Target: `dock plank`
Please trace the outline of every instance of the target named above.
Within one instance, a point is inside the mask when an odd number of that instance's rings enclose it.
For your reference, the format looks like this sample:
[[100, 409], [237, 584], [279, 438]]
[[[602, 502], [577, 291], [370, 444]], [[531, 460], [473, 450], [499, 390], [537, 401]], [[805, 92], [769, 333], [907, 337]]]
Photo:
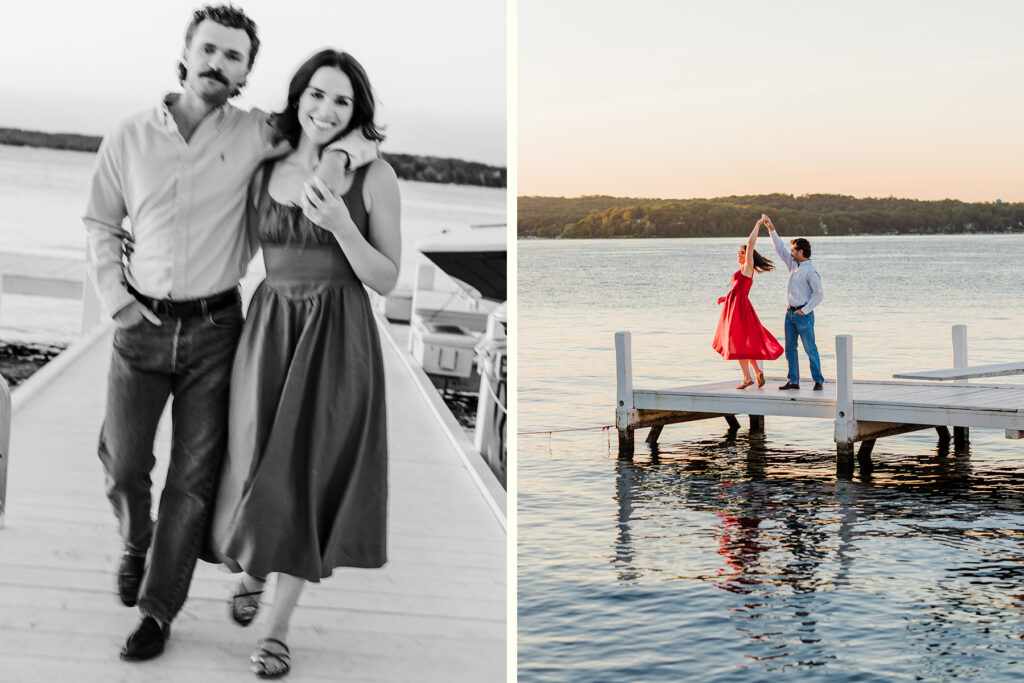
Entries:
[[934, 380], [952, 380], [1004, 376], [1020, 374], [1024, 374], [1024, 362], [1012, 362], [960, 368], [949, 368], [936, 370], [899, 373], [893, 374], [893, 378]]

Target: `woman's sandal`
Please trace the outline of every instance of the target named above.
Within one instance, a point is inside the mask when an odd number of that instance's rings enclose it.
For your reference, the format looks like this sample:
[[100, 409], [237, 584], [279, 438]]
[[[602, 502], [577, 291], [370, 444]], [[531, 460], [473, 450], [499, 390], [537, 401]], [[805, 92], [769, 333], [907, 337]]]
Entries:
[[264, 589], [265, 581], [259, 582], [259, 590], [249, 591], [243, 576], [236, 586], [235, 593], [231, 599], [231, 608], [230, 613], [233, 620], [238, 624], [244, 627], [249, 625], [256, 618], [260, 604], [260, 598]]
[[765, 382], [765, 378], [763, 373], [758, 373], [757, 376], [757, 387], [760, 388], [764, 386]]
[[[267, 679], [279, 678], [287, 674], [290, 670], [290, 652], [288, 646], [283, 642], [274, 638], [263, 638], [257, 642], [257, 648], [250, 657], [252, 671], [258, 678]], [[280, 647], [283, 651], [268, 650], [267, 645], [272, 643]]]
[[754, 384], [754, 380], [746, 380], [739, 385], [735, 387], [738, 390], [742, 390]]

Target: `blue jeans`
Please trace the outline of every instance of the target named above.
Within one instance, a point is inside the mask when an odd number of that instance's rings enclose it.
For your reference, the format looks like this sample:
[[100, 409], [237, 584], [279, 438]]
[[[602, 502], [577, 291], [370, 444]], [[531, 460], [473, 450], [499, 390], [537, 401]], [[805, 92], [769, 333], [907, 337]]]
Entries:
[[[206, 531], [208, 516], [227, 441], [227, 413], [231, 367], [242, 324], [241, 303], [211, 313], [185, 318], [161, 316], [162, 327], [144, 321], [115, 332], [109, 373], [106, 412], [97, 452], [105, 470], [108, 498], [112, 503], [127, 550], [150, 554], [138, 597], [141, 613], [169, 623], [183, 606]], [[150, 472], [154, 466], [153, 445], [158, 422], [172, 394], [172, 439], [170, 461], [155, 523], [151, 517], [152, 501]]]
[[820, 360], [814, 337], [814, 312], [803, 315], [798, 315], [793, 311], [787, 310], [785, 321], [785, 351], [788, 367], [788, 381], [793, 384], [799, 384], [799, 373], [797, 349], [797, 337], [801, 340], [803, 347], [809, 358], [811, 376], [815, 382], [825, 382], [820, 367]]

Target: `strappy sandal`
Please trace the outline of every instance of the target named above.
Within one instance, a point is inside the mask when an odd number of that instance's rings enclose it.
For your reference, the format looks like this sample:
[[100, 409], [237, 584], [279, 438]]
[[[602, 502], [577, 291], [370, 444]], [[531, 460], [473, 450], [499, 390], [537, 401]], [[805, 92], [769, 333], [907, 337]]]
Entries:
[[738, 390], [742, 390], [754, 384], [754, 380], [748, 380], [743, 382], [739, 385], [735, 387]]
[[260, 597], [264, 591], [265, 580], [259, 583], [259, 590], [248, 591], [244, 576], [236, 586], [235, 593], [231, 599], [231, 607], [230, 611], [231, 617], [236, 623], [243, 627], [247, 626], [254, 620], [258, 613], [260, 604]]
[[[257, 648], [250, 657], [252, 672], [260, 679], [275, 679], [286, 675], [290, 670], [290, 652], [288, 646], [280, 640], [273, 638], [264, 638], [257, 642]], [[266, 648], [271, 643], [281, 647], [284, 651], [276, 651]]]
[[765, 382], [765, 377], [763, 373], [758, 373], [757, 376], [757, 387], [760, 388], [764, 386]]

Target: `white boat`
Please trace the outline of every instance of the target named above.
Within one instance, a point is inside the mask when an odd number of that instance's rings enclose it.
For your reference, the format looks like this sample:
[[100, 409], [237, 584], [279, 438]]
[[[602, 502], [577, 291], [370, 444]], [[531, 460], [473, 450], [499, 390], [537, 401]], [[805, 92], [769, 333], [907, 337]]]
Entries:
[[507, 300], [507, 232], [505, 224], [486, 225], [475, 225], [462, 229], [452, 229], [417, 243], [416, 248], [448, 275], [460, 283], [470, 288], [484, 298], [496, 302]]
[[413, 296], [410, 349], [427, 372], [449, 377], [466, 377], [468, 355], [471, 348], [474, 368], [479, 377], [474, 444], [504, 486], [506, 469], [507, 321], [504, 303], [507, 297], [507, 230], [504, 224], [471, 226], [461, 229], [451, 229], [416, 244], [416, 248], [434, 264], [464, 289], [466, 300], [457, 303], [450, 295], [438, 296], [422, 273]]

